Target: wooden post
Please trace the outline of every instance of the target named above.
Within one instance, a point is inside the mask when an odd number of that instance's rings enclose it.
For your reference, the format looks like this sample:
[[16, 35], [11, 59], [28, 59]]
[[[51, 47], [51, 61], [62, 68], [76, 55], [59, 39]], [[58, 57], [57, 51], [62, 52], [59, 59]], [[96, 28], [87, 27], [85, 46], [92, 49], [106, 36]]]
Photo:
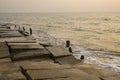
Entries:
[[23, 31], [25, 31], [25, 28], [23, 26]]
[[69, 52], [72, 53], [73, 53], [72, 49], [73, 48], [69, 47]]
[[66, 47], [70, 47], [70, 41], [68, 39], [66, 42]]
[[29, 32], [30, 30], [30, 35], [32, 35], [32, 29], [30, 27]]
[[81, 55], [80, 59], [83, 60], [84, 60], [84, 55]]
[[18, 28], [20, 32], [20, 25]]
[[14, 28], [15, 30], [16, 28], [16, 24]]

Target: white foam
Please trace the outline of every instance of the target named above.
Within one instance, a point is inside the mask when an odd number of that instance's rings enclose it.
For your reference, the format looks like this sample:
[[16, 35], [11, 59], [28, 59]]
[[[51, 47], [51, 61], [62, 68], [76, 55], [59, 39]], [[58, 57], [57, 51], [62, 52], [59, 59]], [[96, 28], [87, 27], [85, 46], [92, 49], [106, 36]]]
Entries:
[[[103, 54], [103, 52], [97, 51], [92, 51], [82, 48], [78, 48], [78, 52], [79, 50], [81, 51], [76, 53], [78, 54], [72, 54], [76, 57], [74, 58], [80, 59], [81, 55], [84, 55], [85, 57], [85, 58], [84, 62], [90, 64], [95, 64], [99, 66], [103, 67], [116, 72], [120, 72], [120, 57], [116, 56]], [[75, 50], [77, 50], [76, 48]]]

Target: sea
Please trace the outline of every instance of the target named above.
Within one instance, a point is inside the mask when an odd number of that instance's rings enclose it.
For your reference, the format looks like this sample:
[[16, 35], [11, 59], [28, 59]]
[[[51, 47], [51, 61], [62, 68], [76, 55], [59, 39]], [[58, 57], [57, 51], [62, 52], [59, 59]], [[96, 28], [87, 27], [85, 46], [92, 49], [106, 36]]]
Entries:
[[74, 54], [72, 55], [76, 57], [74, 58], [80, 59], [81, 55], [84, 55], [85, 57], [84, 63], [97, 65], [107, 69], [111, 70], [115, 72], [120, 72], [120, 13], [111, 13], [113, 12], [107, 13], [102, 12], [98, 13], [94, 13], [90, 12], [88, 13], [83, 12], [75, 13], [70, 12], [66, 13], [0, 13], [0, 25], [5, 25], [10, 26], [13, 30], [15, 26], [15, 25], [19, 27], [19, 25], [21, 30], [22, 30], [24, 26], [27, 32], [28, 31], [29, 33], [29, 28], [32, 28], [33, 32], [33, 36], [39, 41], [46, 41], [52, 44], [53, 45], [60, 45], [64, 47], [67, 40], [70, 40], [72, 49]]

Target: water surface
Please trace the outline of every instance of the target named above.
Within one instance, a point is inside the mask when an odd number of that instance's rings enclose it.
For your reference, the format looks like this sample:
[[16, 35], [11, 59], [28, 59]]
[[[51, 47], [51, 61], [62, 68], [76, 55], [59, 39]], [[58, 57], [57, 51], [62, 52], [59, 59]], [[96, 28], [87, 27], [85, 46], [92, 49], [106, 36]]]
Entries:
[[98, 65], [117, 72], [120, 72], [120, 14], [118, 13], [0, 13], [0, 24], [3, 25], [3, 23], [6, 24], [10, 25], [14, 28], [14, 24], [19, 25], [22, 27], [28, 28], [30, 27], [34, 30], [34, 34], [37, 39], [47, 41], [53, 44], [58, 45], [65, 44], [63, 43], [67, 40], [70, 40], [73, 45], [72, 47], [76, 54], [73, 55], [78, 59], [79, 59], [81, 55], [85, 55], [85, 63], [93, 64], [97, 64]]

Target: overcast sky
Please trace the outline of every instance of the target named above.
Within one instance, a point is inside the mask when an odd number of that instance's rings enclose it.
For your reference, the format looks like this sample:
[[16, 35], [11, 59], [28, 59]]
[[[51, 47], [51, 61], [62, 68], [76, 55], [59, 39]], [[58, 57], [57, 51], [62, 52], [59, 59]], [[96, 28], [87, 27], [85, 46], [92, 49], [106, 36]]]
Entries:
[[110, 11], [108, 12], [116, 11], [120, 11], [120, 0], [0, 0], [0, 12], [82, 12], [86, 11], [88, 12], [101, 11], [99, 12], [104, 11]]

